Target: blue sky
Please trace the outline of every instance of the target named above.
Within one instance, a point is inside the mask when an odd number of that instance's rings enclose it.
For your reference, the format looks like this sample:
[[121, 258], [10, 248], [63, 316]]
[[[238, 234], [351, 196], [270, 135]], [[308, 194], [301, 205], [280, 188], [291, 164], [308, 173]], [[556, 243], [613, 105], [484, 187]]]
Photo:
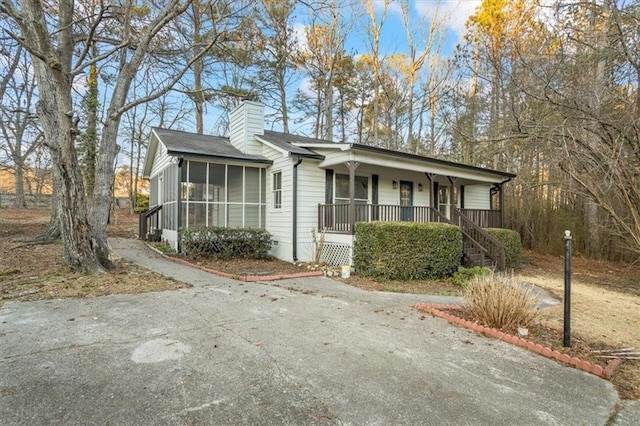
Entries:
[[[443, 22], [441, 28], [445, 30], [445, 38], [443, 44], [443, 54], [447, 55], [451, 53], [456, 44], [460, 42], [464, 33], [465, 22], [480, 4], [481, 0], [409, 0], [409, 13], [414, 42], [419, 45], [429, 28], [430, 22]], [[406, 52], [407, 47], [400, 3], [396, 0], [389, 4], [381, 36], [381, 55], [385, 55]], [[364, 27], [369, 21], [364, 4], [365, 0], [355, 0], [354, 13], [359, 13], [363, 15], [355, 25], [347, 38], [347, 49], [349, 53], [360, 54], [366, 52]], [[302, 11], [295, 24], [300, 34], [304, 26], [308, 24]], [[382, 12], [384, 0], [374, 0], [374, 6], [379, 17]]]
[[[480, 4], [480, 0], [411, 0], [409, 9], [412, 32], [418, 55], [425, 49], [423, 40], [432, 20], [443, 22], [444, 38], [440, 55], [447, 57], [451, 55], [456, 45], [462, 40], [465, 23], [468, 18]], [[380, 46], [380, 53], [382, 57], [395, 54], [407, 52], [407, 43], [400, 5], [397, 1], [392, 1], [389, 6], [385, 23], [382, 30]], [[369, 17], [365, 15], [364, 0], [351, 0], [356, 5], [355, 12], [345, 8], [342, 13], [354, 13], [362, 15], [359, 21], [355, 23], [347, 38], [346, 49], [348, 53], [357, 55], [367, 53], [365, 29], [365, 24], [369, 22]], [[219, 134], [220, 132], [214, 125], [222, 112], [208, 104], [205, 108], [205, 122], [204, 129], [206, 133]], [[295, 11], [296, 18], [293, 23], [299, 37], [304, 35], [304, 27], [310, 24], [305, 10], [300, 5], [300, 10]], [[311, 134], [312, 126], [305, 124], [294, 124], [292, 119], [290, 123], [292, 133]], [[296, 87], [291, 87], [289, 99], [292, 100], [298, 87], [304, 91], [308, 86], [308, 81], [302, 78], [297, 81]], [[190, 116], [188, 120], [182, 120], [179, 126], [188, 131], [194, 131], [194, 119]], [[381, 12], [385, 0], [373, 0], [377, 13]], [[273, 130], [281, 130], [281, 126], [275, 124]], [[266, 123], [269, 128], [272, 123]]]
[[[424, 25], [424, 32], [432, 22], [443, 22], [443, 27], [445, 31], [445, 38], [443, 44], [443, 54], [446, 56], [450, 54], [455, 46], [463, 38], [465, 22], [481, 2], [477, 0], [415, 0], [410, 2], [411, 6], [409, 10], [416, 43], [419, 43], [420, 25]], [[406, 48], [406, 42], [402, 20], [401, 10], [398, 2], [391, 2], [387, 15], [387, 19], [383, 28], [381, 44], [392, 52], [396, 49], [401, 52]], [[382, 7], [383, 0], [376, 0], [379, 11]]]
[[[480, 4], [481, 0], [409, 0], [409, 19], [413, 42], [416, 47], [416, 55], [420, 55], [425, 50], [430, 27], [433, 23], [440, 33], [442, 38], [439, 48], [431, 47], [432, 54], [447, 58], [451, 56], [455, 48], [463, 39], [466, 21]], [[381, 31], [380, 48], [380, 57], [384, 57], [408, 52], [408, 45], [400, 3], [393, 0], [388, 7], [384, 24]], [[366, 33], [366, 28], [370, 23], [370, 18], [366, 13], [365, 0], [353, 0], [353, 8], [346, 6], [340, 9], [340, 13], [345, 14], [345, 21], [353, 20], [352, 15], [359, 17], [351, 28], [346, 39], [345, 48], [348, 54], [352, 54], [356, 56], [369, 52], [369, 43]], [[305, 45], [305, 30], [310, 21], [308, 13], [301, 5], [295, 16], [294, 25], [299, 43], [303, 49]], [[301, 78], [296, 87], [292, 87], [290, 93], [290, 100], [295, 95], [295, 91], [299, 89], [313, 96], [309, 89], [310, 84], [308, 79]], [[311, 128], [311, 119], [309, 123], [299, 124], [290, 123], [291, 131], [298, 133], [310, 134]], [[379, 18], [382, 13], [384, 5], [384, 0], [374, 0], [374, 6]], [[281, 130], [276, 123], [274, 130]]]

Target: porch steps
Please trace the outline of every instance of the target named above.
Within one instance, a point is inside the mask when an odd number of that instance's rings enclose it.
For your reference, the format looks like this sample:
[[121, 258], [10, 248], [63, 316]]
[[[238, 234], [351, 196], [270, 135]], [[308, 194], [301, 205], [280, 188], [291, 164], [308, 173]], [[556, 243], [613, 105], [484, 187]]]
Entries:
[[466, 246], [463, 252], [463, 265], [468, 268], [471, 268], [475, 266], [484, 266], [493, 269], [495, 266], [493, 262], [480, 250], [476, 249], [469, 245], [468, 248]]
[[472, 267], [476, 266], [487, 267], [492, 269], [496, 268], [494, 262], [480, 249], [474, 244], [467, 242], [463, 242], [463, 266], [468, 267]]
[[489, 267], [494, 270], [500, 272], [505, 271], [506, 250], [502, 243], [496, 239], [479, 226], [470, 220], [457, 209], [452, 207], [451, 212], [452, 219], [451, 222], [455, 225], [460, 226], [463, 236], [463, 266], [482, 266]]

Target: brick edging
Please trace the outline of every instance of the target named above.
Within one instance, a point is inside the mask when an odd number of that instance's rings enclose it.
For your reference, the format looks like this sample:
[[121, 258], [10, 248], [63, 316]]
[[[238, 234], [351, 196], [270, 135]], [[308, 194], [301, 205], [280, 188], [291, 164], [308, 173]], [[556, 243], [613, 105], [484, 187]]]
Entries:
[[574, 357], [562, 353], [524, 339], [520, 337], [505, 333], [497, 329], [486, 327], [468, 320], [455, 316], [443, 311], [443, 309], [462, 309], [459, 305], [436, 304], [430, 303], [417, 303], [414, 307], [418, 310], [428, 313], [432, 315], [446, 320], [451, 323], [470, 329], [486, 336], [495, 338], [521, 347], [529, 351], [574, 367], [583, 371], [590, 373], [607, 380], [611, 378], [617, 367], [621, 364], [622, 360], [618, 359], [611, 360], [605, 368], [599, 365], [592, 364], [591, 362]]
[[239, 275], [216, 270], [192, 263], [183, 259], [167, 255], [159, 251], [148, 245], [146, 245], [167, 259], [174, 262], [199, 269], [206, 272], [222, 277], [245, 282], [270, 281], [284, 279], [299, 278], [315, 276], [322, 276], [324, 275], [323, 271], [309, 271], [291, 274], [265, 275]]

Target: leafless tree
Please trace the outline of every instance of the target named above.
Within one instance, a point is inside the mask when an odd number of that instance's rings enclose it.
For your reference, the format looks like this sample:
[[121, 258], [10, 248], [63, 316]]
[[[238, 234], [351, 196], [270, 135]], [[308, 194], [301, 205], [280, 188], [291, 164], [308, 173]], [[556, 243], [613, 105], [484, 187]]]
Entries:
[[26, 208], [25, 191], [25, 171], [35, 172], [28, 164], [29, 157], [42, 145], [43, 137], [35, 112], [35, 105], [37, 98], [36, 86], [32, 68], [29, 63], [27, 52], [16, 42], [5, 35], [2, 40], [3, 47], [0, 51], [0, 61], [3, 69], [0, 85], [0, 152], [4, 160], [13, 170], [15, 194], [14, 204], [15, 208]]
[[[118, 150], [118, 131], [123, 113], [135, 106], [157, 98], [172, 88], [198, 57], [193, 56], [179, 67], [173, 67], [169, 77], [152, 92], [138, 99], [129, 99], [129, 90], [143, 62], [153, 55], [159, 58], [191, 51], [191, 46], [185, 46], [170, 28], [175, 18], [185, 12], [190, 3], [177, 0], [171, 0], [160, 4], [148, 3], [141, 9], [130, 0], [121, 6], [101, 4], [96, 8], [69, 0], [61, 0], [53, 6], [30, 0], [2, 0], [0, 10], [19, 31], [4, 30], [29, 51], [39, 90], [38, 112], [54, 165], [54, 184], [58, 191], [61, 235], [65, 262], [75, 271], [101, 272], [111, 266], [108, 255], [106, 230], [111, 203], [115, 161]], [[75, 78], [83, 73], [92, 63], [110, 61], [116, 64], [112, 69], [113, 80], [109, 98], [104, 106], [106, 113], [102, 123], [96, 161], [96, 176], [93, 194], [86, 195], [75, 147], [78, 131], [73, 93]], [[217, 37], [208, 40], [201, 52], [205, 52], [221, 40]], [[97, 56], [89, 56], [90, 50], [95, 44]]]

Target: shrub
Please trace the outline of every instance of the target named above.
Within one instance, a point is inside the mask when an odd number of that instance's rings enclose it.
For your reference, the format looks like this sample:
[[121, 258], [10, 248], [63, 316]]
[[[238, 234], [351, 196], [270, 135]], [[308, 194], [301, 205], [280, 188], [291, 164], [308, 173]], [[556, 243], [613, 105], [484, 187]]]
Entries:
[[354, 247], [354, 265], [358, 273], [378, 279], [402, 280], [428, 278], [440, 278], [449, 276], [455, 272], [460, 264], [462, 253], [462, 238], [460, 229], [454, 225], [435, 223], [392, 222], [360, 222], [356, 224]]
[[472, 278], [463, 296], [465, 300], [464, 305], [466, 310], [477, 320], [485, 326], [502, 329], [511, 332], [516, 331], [518, 327], [529, 327], [534, 324], [538, 317], [538, 312], [537, 308], [538, 300], [532, 297], [530, 289], [526, 288], [514, 278], [503, 275], [492, 275], [476, 276]]
[[518, 232], [510, 229], [494, 228], [487, 228], [486, 231], [504, 245], [506, 249], [506, 253], [505, 266], [508, 268], [518, 268], [522, 266], [522, 245], [520, 236]]
[[460, 266], [457, 271], [452, 277], [452, 283], [459, 286], [464, 288], [467, 287], [471, 279], [477, 276], [483, 276], [490, 275], [493, 273], [490, 268], [485, 267], [475, 266], [471, 268], [467, 268]]
[[264, 259], [269, 257], [269, 253], [272, 241], [271, 234], [265, 230], [261, 229], [239, 228], [208, 227], [180, 229], [180, 238], [181, 250], [185, 253], [191, 256], [208, 256], [225, 259], [238, 257], [254, 259]]
[[136, 204], [134, 208], [134, 212], [137, 213], [143, 213], [149, 210], [149, 196], [148, 196], [144, 194], [137, 194], [136, 200]]

